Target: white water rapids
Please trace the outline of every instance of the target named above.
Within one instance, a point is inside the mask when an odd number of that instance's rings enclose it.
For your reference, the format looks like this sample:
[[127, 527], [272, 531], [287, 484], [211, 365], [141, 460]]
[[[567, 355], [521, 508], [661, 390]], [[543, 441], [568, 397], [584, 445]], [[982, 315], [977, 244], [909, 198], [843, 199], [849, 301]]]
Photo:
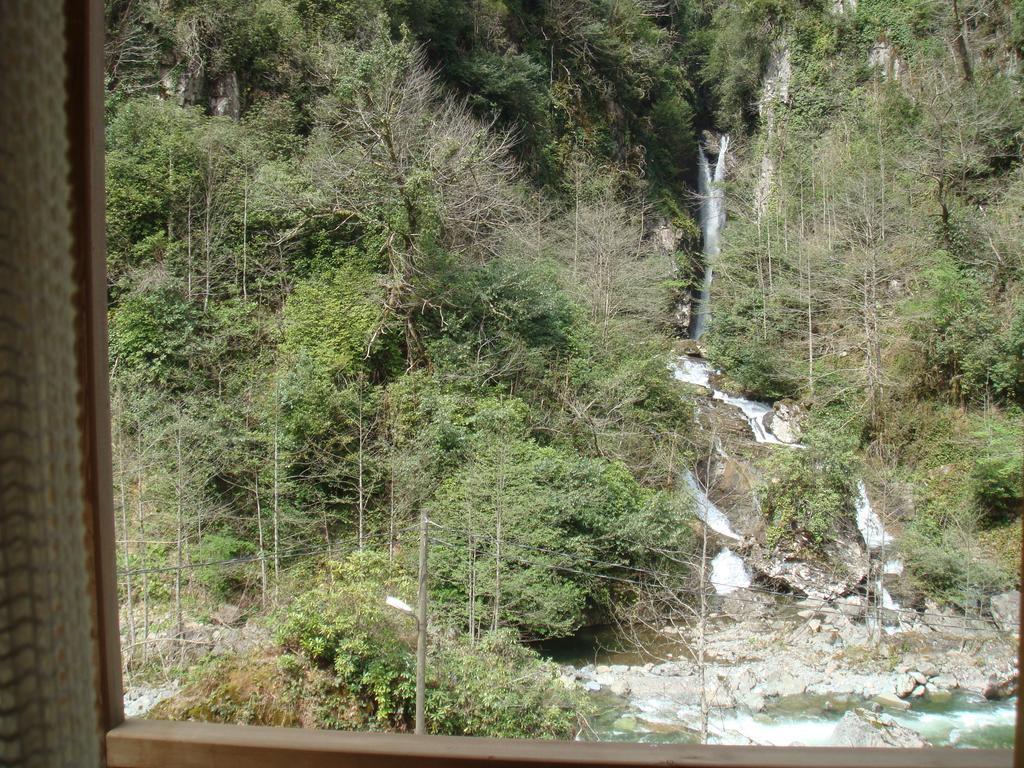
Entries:
[[700, 224], [703, 236], [704, 272], [700, 298], [693, 325], [692, 339], [700, 339], [706, 329], [710, 313], [710, 293], [713, 276], [714, 262], [720, 251], [720, 234], [726, 218], [725, 196], [722, 184], [724, 180], [729, 143], [729, 135], [721, 135], [719, 143], [719, 151], [713, 172], [703, 147], [699, 148], [699, 161]]
[[[857, 526], [861, 533], [865, 543], [869, 550], [885, 547], [892, 543], [892, 537], [885, 531], [882, 521], [873, 508], [867, 494], [867, 490], [864, 481], [858, 481], [858, 497], [856, 503], [856, 516]], [[900, 570], [902, 570], [902, 564], [899, 564]]]
[[[861, 479], [858, 483], [858, 495], [856, 503], [856, 522], [868, 551], [884, 549], [893, 543], [893, 538], [885, 529], [882, 520], [871, 504], [865, 483]], [[891, 595], [884, 585], [881, 577], [875, 581], [875, 592], [880, 596], [881, 608], [892, 611], [901, 611], [901, 606]], [[900, 575], [903, 571], [903, 562], [897, 559], [884, 561], [882, 568], [882, 575]], [[889, 635], [898, 630], [892, 627], [885, 627]]]
[[[800, 712], [790, 707], [754, 714], [741, 710], [712, 710], [709, 718], [710, 744], [756, 744], [768, 746], [831, 746], [836, 725], [841, 715], [840, 711], [819, 711], [813, 708], [821, 703], [808, 701], [808, 711]], [[899, 724], [916, 732], [935, 746], [953, 746], [959, 743], [971, 746], [991, 746], [984, 742], [986, 731], [1002, 729], [1011, 731], [1015, 721], [1015, 701], [985, 702], [962, 696], [945, 706], [929, 709], [886, 712]], [[694, 706], [681, 707], [666, 699], [650, 698], [636, 701], [634, 710], [643, 724], [637, 731], [664, 734], [673, 733], [672, 729], [694, 729], [701, 718], [699, 708]], [[690, 739], [680, 730], [680, 738], [660, 738], [664, 741], [693, 741], [695, 733], [690, 730]]]

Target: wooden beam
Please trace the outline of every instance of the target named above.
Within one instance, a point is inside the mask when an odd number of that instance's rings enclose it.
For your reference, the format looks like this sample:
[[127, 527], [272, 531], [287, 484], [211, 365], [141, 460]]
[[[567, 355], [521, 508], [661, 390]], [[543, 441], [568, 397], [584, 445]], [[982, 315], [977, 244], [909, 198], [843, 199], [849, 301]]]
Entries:
[[508, 768], [538, 766], [585, 766], [589, 768], [620, 768], [628, 766], [689, 766], [695, 768], [955, 768], [1010, 768], [1014, 761], [1011, 750], [907, 749], [820, 747], [754, 747], [503, 740], [445, 736], [424, 736], [354, 733], [268, 727], [130, 720], [108, 733], [107, 743], [109, 768], [342, 768]]
[[71, 198], [73, 209], [73, 254], [76, 285], [76, 346], [82, 463], [90, 589], [94, 599], [95, 665], [97, 672], [97, 706], [100, 726], [104, 732], [123, 722], [119, 621], [116, 578], [107, 339], [107, 295], [105, 257], [104, 156], [103, 6], [100, 0], [65, 0], [64, 9], [67, 50], [67, 105]]

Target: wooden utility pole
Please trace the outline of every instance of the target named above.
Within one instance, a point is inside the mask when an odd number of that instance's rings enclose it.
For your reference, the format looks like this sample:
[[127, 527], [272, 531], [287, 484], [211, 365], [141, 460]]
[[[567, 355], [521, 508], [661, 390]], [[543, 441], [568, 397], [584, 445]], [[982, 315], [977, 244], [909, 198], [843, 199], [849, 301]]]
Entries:
[[417, 641], [415, 735], [425, 735], [425, 678], [427, 635], [427, 564], [428, 542], [428, 519], [425, 507], [421, 510], [420, 519], [419, 562], [417, 614]]

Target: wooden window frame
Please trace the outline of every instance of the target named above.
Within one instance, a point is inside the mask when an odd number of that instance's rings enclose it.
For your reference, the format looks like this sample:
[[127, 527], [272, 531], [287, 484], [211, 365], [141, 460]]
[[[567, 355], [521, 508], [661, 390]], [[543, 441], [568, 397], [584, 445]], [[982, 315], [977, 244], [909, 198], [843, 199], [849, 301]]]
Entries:
[[104, 199], [104, 148], [103, 7], [100, 0], [65, 0], [68, 73], [68, 104], [77, 314], [77, 342], [83, 458], [91, 584], [95, 613], [98, 722], [105, 734], [106, 762], [112, 768], [218, 768], [235, 765], [251, 768], [323, 768], [343, 765], [376, 768], [559, 766], [611, 767], [669, 765], [739, 767], [868, 768], [910, 768], [914, 766], [984, 768], [1024, 766], [1023, 709], [1018, 698], [1015, 750], [895, 749], [672, 745], [527, 741], [458, 737], [355, 733], [197, 723], [125, 720], [123, 711], [112, 482], [112, 460], [108, 371]]

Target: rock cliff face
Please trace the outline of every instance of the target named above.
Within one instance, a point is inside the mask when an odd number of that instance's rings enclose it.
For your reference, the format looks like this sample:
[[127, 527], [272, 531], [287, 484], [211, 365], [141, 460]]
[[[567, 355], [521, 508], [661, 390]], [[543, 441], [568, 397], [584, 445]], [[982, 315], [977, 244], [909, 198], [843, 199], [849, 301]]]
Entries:
[[[766, 544], [766, 521], [758, 503], [757, 490], [762, 481], [759, 465], [771, 451], [799, 449], [780, 445], [767, 445], [756, 440], [746, 417], [736, 406], [715, 397], [699, 397], [697, 410], [701, 434], [709, 437], [695, 465], [695, 474], [711, 501], [725, 513], [733, 530], [742, 537], [742, 543], [729, 545], [748, 562], [756, 582], [772, 589], [794, 594], [827, 599], [859, 593], [867, 580], [869, 559], [859, 532], [853, 527], [837, 530], [824, 555], [808, 561], [806, 553], [795, 548], [769, 549]], [[801, 409], [793, 402], [780, 402], [763, 417], [766, 428], [784, 443], [796, 443], [800, 436]]]
[[212, 116], [225, 116], [236, 120], [240, 119], [242, 109], [240, 88], [237, 74], [233, 71], [218, 76], [211, 79], [208, 75], [203, 61], [197, 57], [168, 68], [161, 79], [162, 98], [173, 100], [180, 106], [205, 106]]
[[991, 597], [990, 609], [995, 622], [1001, 629], [1009, 634], [1020, 634], [1020, 591], [1014, 590]]
[[210, 113], [214, 116], [226, 116], [236, 120], [240, 119], [241, 105], [238, 80], [235, 72], [231, 72], [226, 75], [220, 77], [213, 81], [210, 91], [209, 104]]
[[897, 81], [905, 80], [909, 74], [909, 69], [904, 59], [900, 57], [892, 43], [884, 39], [879, 39], [872, 47], [869, 52], [868, 62], [870, 66], [879, 68], [886, 79]]

